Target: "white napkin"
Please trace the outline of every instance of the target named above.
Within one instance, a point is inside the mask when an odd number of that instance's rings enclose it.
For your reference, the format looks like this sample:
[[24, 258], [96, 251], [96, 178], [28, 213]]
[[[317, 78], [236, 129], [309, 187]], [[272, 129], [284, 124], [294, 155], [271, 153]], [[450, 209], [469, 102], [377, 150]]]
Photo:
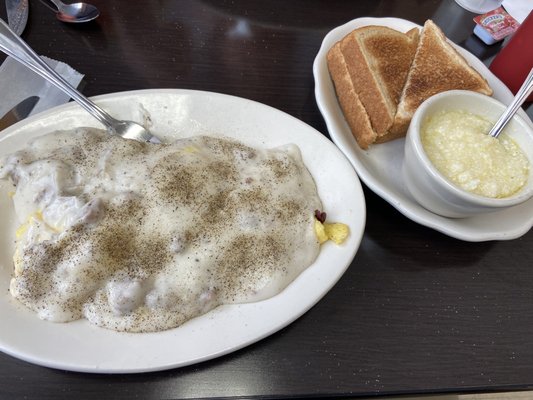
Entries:
[[[0, 117], [4, 115], [20, 102], [31, 96], [38, 96], [39, 100], [30, 114], [31, 115], [35, 114], [55, 106], [68, 102], [70, 98], [65, 94], [54, 86], [38, 75], [12, 58], [8, 56], [0, 67]], [[72, 85], [76, 88], [84, 76], [66, 64], [43, 56], [43, 60], [49, 65]]]
[[508, 13], [520, 23], [522, 23], [529, 14], [533, 9], [533, 0], [504, 0], [502, 5]]

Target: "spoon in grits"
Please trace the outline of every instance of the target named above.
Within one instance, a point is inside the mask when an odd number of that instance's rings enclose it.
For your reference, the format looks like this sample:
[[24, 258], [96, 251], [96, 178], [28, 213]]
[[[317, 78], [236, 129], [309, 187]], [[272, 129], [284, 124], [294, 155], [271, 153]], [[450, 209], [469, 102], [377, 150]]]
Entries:
[[24, 65], [54, 85], [68, 95], [100, 122], [105, 126], [109, 133], [119, 135], [125, 138], [149, 142], [158, 143], [161, 141], [141, 125], [131, 121], [118, 120], [114, 118], [74, 88], [61, 76], [50, 67], [17, 35], [11, 29], [4, 21], [0, 19], [0, 50]]
[[87, 22], [96, 19], [99, 15], [99, 10], [94, 6], [90, 4], [84, 3], [80, 3], [66, 4], [59, 0], [48, 0], [52, 3], [57, 7], [57, 11], [56, 15], [57, 19], [63, 22], [72, 23], [78, 23]]
[[512, 118], [517, 111], [528, 97], [533, 91], [533, 67], [511, 103], [497, 121], [489, 132], [490, 136], [497, 138], [506, 125]]

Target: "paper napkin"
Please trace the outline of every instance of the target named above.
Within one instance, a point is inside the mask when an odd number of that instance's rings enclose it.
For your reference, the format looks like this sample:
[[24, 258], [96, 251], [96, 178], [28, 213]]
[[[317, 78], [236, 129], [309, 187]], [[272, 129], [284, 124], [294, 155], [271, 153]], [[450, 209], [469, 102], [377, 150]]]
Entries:
[[[69, 101], [69, 96], [65, 94], [47, 81], [11, 57], [7, 57], [0, 67], [0, 117], [4, 115], [20, 102], [25, 99], [31, 96], [38, 96], [39, 100], [30, 114], [32, 115]], [[43, 60], [64, 78], [74, 87], [78, 87], [84, 75], [81, 74], [66, 64], [43, 56]]]

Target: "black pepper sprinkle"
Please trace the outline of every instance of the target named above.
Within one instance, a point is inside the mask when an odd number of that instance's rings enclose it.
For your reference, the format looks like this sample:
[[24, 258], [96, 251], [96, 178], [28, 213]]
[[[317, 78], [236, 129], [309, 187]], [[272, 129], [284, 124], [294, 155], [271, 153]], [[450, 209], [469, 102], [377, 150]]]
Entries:
[[[277, 188], [302, 175], [302, 167], [287, 155], [277, 152], [267, 155], [237, 142], [207, 137], [198, 137], [186, 140], [175, 147], [150, 145], [108, 136], [104, 131], [78, 130], [74, 145], [71, 132], [66, 132], [61, 146], [37, 157], [30, 152], [23, 154], [28, 165], [40, 158], [52, 160], [51, 167], [60, 159], [67, 169], [76, 169], [71, 178], [92, 176], [94, 170], [100, 171], [108, 182], [119, 181], [113, 171], [134, 180], [133, 165], [144, 165], [149, 182], [137, 193], [125, 191], [103, 196], [107, 184], [96, 184], [90, 192], [83, 192], [83, 187], [73, 186], [60, 195], [76, 196], [87, 204], [88, 215], [53, 239], [31, 244], [21, 250], [22, 272], [15, 277], [14, 288], [18, 299], [34, 310], [61, 309], [73, 319], [85, 316], [96, 325], [121, 331], [144, 332], [171, 328], [226, 301], [237, 300], [260, 291], [274, 277], [288, 274], [287, 265], [290, 261], [292, 241], [304, 236], [311, 225], [308, 212], [309, 207], [320, 207], [319, 200], [306, 198], [300, 190], [287, 194], [275, 194]], [[139, 282], [143, 285], [145, 298], [135, 307], [116, 315], [111, 306], [111, 295], [107, 288], [110, 282], [114, 284]], [[190, 257], [185, 254], [201, 254], [190, 259], [198, 268], [182, 271], [182, 277], [197, 285], [166, 293], [151, 292], [159, 275], [173, 265], [178, 267]], [[163, 228], [164, 221], [156, 222], [153, 216], [160, 207], [168, 207], [177, 228], [187, 215], [191, 218], [177, 235], [187, 252], [183, 255], [176, 250]], [[251, 161], [265, 171], [241, 171]], [[156, 161], [140, 157], [140, 154], [157, 154]], [[130, 171], [120, 170], [120, 163], [133, 166]], [[127, 293], [121, 293], [120, 301], [128, 303]], [[236, 230], [236, 235], [228, 240], [226, 234]], [[186, 151], [190, 146], [198, 151]]]

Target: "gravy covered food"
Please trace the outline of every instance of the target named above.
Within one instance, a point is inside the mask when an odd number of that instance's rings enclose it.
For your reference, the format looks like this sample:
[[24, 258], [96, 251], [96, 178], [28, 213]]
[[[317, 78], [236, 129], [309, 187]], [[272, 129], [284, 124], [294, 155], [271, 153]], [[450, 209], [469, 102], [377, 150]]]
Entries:
[[322, 208], [313, 179], [303, 163], [297, 147], [293, 144], [267, 150], [255, 149], [229, 139], [200, 136], [179, 140], [170, 144], [148, 144], [121, 138], [93, 128], [80, 128], [73, 131], [60, 131], [37, 138], [25, 149], [4, 158], [0, 163], [0, 178], [11, 178], [16, 188], [12, 195], [19, 224], [14, 261], [15, 270], [10, 287], [11, 294], [43, 319], [62, 322], [85, 318], [95, 325], [120, 331], [139, 332], [159, 331], [175, 327], [220, 305], [265, 299], [278, 293], [316, 259], [320, 245], [315, 233], [315, 211]]

